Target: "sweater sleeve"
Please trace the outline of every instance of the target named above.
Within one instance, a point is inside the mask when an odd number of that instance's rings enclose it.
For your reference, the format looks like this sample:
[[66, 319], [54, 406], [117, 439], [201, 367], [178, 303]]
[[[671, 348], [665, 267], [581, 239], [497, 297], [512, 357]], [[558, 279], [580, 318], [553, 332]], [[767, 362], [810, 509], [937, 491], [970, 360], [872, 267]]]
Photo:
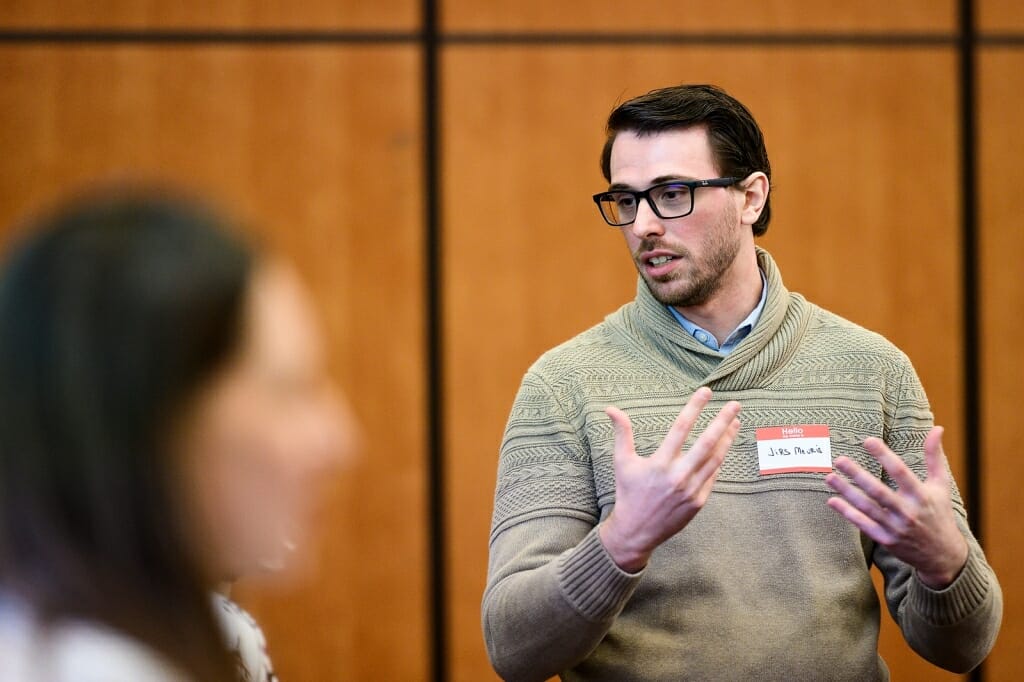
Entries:
[[536, 374], [528, 373], [515, 400], [501, 449], [490, 545], [488, 578], [482, 606], [483, 631], [490, 660], [496, 671], [506, 680], [544, 680], [582, 661], [600, 642], [633, 592], [641, 576], [622, 572], [607, 553], [595, 529], [600, 518], [587, 449], [578, 430], [574, 428], [549, 386]]
[[[969, 529], [965, 510], [957, 485], [953, 482], [950, 489], [957, 522], [969, 546], [968, 561], [954, 582], [943, 590], [933, 590], [918, 580], [912, 567], [895, 558], [882, 545], [876, 545], [872, 558], [883, 574], [888, 608], [908, 644], [926, 660], [949, 671], [966, 672], [977, 666], [988, 654], [994, 644], [1002, 619], [1002, 595], [1000, 585], [979, 544]], [[924, 439], [932, 425], [932, 417], [923, 388], [909, 361], [905, 359], [906, 364], [885, 438], [887, 443], [922, 480], [927, 474], [923, 451]]]

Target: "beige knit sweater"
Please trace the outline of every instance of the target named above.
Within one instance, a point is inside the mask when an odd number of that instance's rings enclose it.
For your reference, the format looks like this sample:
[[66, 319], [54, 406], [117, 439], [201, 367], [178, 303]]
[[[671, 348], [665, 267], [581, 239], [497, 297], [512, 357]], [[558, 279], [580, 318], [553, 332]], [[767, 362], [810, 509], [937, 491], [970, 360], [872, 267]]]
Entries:
[[[880, 608], [868, 570], [875, 563], [885, 576], [887, 606], [911, 647], [934, 664], [959, 672], [976, 666], [990, 650], [1001, 622], [1002, 598], [998, 582], [967, 526], [959, 491], [952, 489], [954, 507], [970, 547], [968, 563], [951, 587], [935, 592], [916, 580], [913, 571], [825, 506], [830, 492], [821, 473], [759, 475], [755, 436], [758, 427], [824, 423], [830, 427], [832, 456], [847, 455], [889, 482], [861, 445], [867, 435], [882, 437], [921, 478], [926, 474], [921, 445], [933, 421], [926, 397], [908, 358], [886, 340], [788, 292], [771, 257], [760, 249], [757, 256], [769, 284], [763, 315], [749, 336], [725, 359], [692, 339], [639, 281], [637, 298], [596, 326], [544, 355], [526, 374], [514, 404], [502, 445], [491, 537], [488, 583], [483, 601], [483, 628], [492, 665], [507, 680], [542, 680], [557, 673], [567, 680], [645, 681], [672, 680], [886, 680], [889, 672], [877, 652]], [[687, 527], [656, 550], [647, 567], [637, 576], [620, 571], [602, 546], [595, 528], [614, 505], [613, 432], [603, 408], [613, 404], [630, 414], [639, 454], [653, 453], [691, 392], [704, 384], [713, 388], [714, 398], [694, 430], [693, 440], [720, 406], [732, 398], [743, 403], [742, 429], [726, 458], [709, 501]]]

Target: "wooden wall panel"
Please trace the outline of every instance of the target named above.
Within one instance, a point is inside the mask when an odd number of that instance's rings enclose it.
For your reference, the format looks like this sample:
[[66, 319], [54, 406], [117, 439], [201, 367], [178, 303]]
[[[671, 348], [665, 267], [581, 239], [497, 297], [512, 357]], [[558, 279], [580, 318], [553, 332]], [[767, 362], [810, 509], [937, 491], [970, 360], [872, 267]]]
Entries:
[[636, 0], [625, 5], [615, 0], [572, 0], [561, 2], [542, 0], [493, 0], [486, 2], [471, 0], [442, 0], [443, 25], [447, 30], [470, 31], [605, 31], [609, 32], [642, 31], [678, 33], [739, 33], [837, 31], [848, 32], [859, 31], [886, 32], [951, 31], [955, 28], [956, 5], [953, 0], [844, 0], [825, 3], [814, 0], [765, 0], [761, 2], [682, 4], [674, 0]]
[[305, 0], [298, 2], [283, 0], [177, 0], [170, 2], [163, 0], [0, 0], [0, 28], [123, 29], [178, 29], [183, 28], [206, 29], [285, 29], [306, 28], [320, 30], [333, 29], [413, 30], [419, 25], [419, 0]]
[[987, 33], [993, 33], [1020, 32], [1024, 31], [1024, 4], [1017, 0], [975, 0], [976, 10], [976, 21], [978, 30]]
[[1024, 287], [1018, 255], [1024, 250], [1024, 234], [1021, 229], [1019, 165], [1024, 152], [1024, 136], [1020, 128], [1021, 94], [1024, 90], [1024, 50], [983, 50], [979, 62], [980, 199], [982, 424], [983, 450], [983, 539], [986, 550], [1004, 589], [1005, 609], [1001, 636], [986, 666], [987, 681], [1008, 682], [1024, 678], [1024, 658], [1021, 653], [1024, 634], [1024, 528], [1020, 521], [1021, 503], [1020, 482], [1024, 476], [1024, 463], [1017, 454], [1024, 439], [1024, 423], [1020, 416], [1019, 390], [1024, 383], [1024, 364], [1019, 351], [1024, 332]]
[[[947, 448], [962, 479], [961, 383], [955, 52], [944, 49], [825, 48], [821, 49], [534, 47], [449, 47], [443, 57], [444, 154], [446, 397], [448, 560], [454, 681], [492, 679], [480, 632], [479, 606], [485, 580], [488, 531], [498, 447], [509, 408], [523, 373], [541, 353], [595, 323], [634, 295], [635, 274], [617, 232], [603, 225], [589, 197], [604, 186], [597, 162], [607, 113], [618, 100], [682, 80], [717, 82], [749, 105], [764, 127], [774, 168], [774, 223], [762, 244], [775, 254], [790, 289], [887, 336], [914, 358], [939, 419], [948, 429]], [[882, 648], [897, 680], [955, 680], [917, 658], [901, 641], [886, 617]]]
[[301, 268], [325, 317], [332, 361], [362, 423], [366, 445], [362, 457], [342, 476], [317, 532], [322, 546], [302, 585], [241, 589], [240, 596], [264, 625], [282, 680], [425, 679], [427, 667], [426, 556], [422, 278], [422, 249], [418, 61], [414, 47], [106, 47], [0, 47], [0, 212], [0, 226], [69, 188], [99, 178], [152, 176], [188, 183], [250, 217], [261, 240], [285, 253]]

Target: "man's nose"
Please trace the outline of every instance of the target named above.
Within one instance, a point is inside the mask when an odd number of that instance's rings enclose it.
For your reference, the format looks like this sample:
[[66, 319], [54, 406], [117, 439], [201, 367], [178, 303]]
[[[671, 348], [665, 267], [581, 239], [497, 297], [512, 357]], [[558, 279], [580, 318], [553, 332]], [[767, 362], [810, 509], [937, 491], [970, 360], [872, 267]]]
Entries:
[[660, 218], [656, 215], [651, 207], [648, 199], [645, 198], [638, 201], [636, 217], [630, 227], [637, 238], [642, 238], [664, 234], [664, 227]]

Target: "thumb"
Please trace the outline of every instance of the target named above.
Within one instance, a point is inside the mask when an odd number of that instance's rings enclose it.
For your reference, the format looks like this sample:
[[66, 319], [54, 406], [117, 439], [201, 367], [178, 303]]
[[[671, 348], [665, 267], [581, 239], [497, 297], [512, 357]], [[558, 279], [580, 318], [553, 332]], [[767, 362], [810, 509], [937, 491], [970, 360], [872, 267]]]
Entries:
[[937, 481], [948, 484], [949, 482], [945, 456], [941, 441], [944, 430], [941, 426], [934, 426], [929, 433], [924, 442], [924, 452], [926, 465], [927, 469], [928, 479]]
[[614, 433], [614, 461], [617, 469], [622, 462], [636, 455], [631, 421], [626, 413], [616, 407], [608, 406], [605, 411], [606, 415], [611, 419]]

